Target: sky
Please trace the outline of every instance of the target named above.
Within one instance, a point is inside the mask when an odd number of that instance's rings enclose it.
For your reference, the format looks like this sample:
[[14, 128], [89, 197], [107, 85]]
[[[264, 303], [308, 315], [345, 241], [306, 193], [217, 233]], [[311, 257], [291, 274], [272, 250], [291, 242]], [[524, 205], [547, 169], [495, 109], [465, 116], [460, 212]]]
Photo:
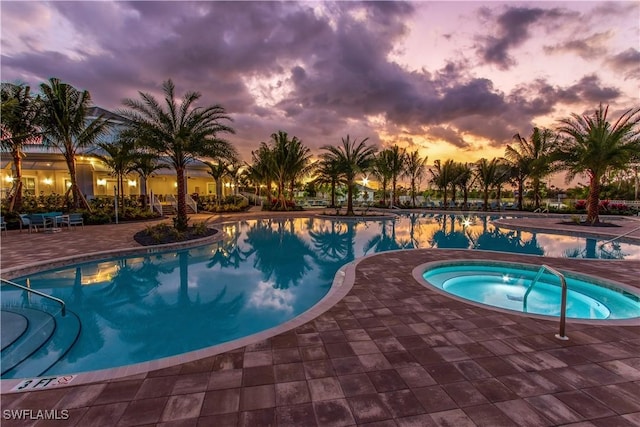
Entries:
[[1, 81], [24, 82], [35, 88], [52, 76], [90, 92], [95, 105], [111, 110], [121, 109], [124, 98], [140, 99], [140, 90], [162, 99], [162, 81], [172, 79], [180, 96], [189, 90], [201, 92], [200, 106], [221, 104], [233, 119], [234, 135], [224, 135], [248, 162], [261, 141], [268, 142], [272, 133], [282, 130], [300, 139], [316, 153], [324, 145], [338, 145], [343, 137], [366, 139], [381, 148], [396, 144], [429, 157], [430, 164], [437, 159], [469, 162], [501, 155], [516, 133], [528, 138], [534, 126], [553, 128], [561, 117], [594, 112], [600, 102], [609, 105], [613, 117], [640, 104], [640, 2], [549, 2], [456, 2], [323, 2], [221, 2], [89, 1], [15, 2], [1, 1]]

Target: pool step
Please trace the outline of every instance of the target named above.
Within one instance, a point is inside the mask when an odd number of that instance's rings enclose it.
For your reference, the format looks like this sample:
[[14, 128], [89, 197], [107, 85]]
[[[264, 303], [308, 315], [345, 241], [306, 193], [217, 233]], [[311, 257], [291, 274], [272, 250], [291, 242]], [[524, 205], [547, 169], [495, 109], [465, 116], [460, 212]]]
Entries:
[[44, 373], [62, 357], [66, 354], [78, 338], [81, 329], [79, 319], [75, 313], [68, 311], [64, 317], [58, 313], [55, 317], [43, 311], [30, 308], [17, 308], [3, 309], [3, 313], [7, 312], [9, 316], [16, 315], [26, 317], [28, 324], [26, 331], [3, 350], [1, 354], [2, 379], [37, 376]]
[[2, 328], [0, 328], [0, 350], [3, 350], [12, 344], [25, 333], [28, 327], [28, 319], [23, 315], [8, 311], [2, 310], [0, 313], [0, 323], [2, 324]]

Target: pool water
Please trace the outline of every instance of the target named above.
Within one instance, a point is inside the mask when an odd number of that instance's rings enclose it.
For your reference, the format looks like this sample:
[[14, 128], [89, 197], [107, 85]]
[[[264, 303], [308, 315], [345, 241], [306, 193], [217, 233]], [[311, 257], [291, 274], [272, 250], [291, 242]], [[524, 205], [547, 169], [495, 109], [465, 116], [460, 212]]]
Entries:
[[[538, 271], [530, 268], [513, 267], [508, 264], [496, 265], [481, 265], [473, 263], [437, 266], [426, 271], [422, 276], [428, 283], [446, 292], [468, 300], [491, 306], [533, 314], [552, 316], [560, 316], [561, 304], [561, 287], [559, 279], [550, 273], [544, 273], [526, 295]], [[640, 296], [611, 284], [593, 283], [585, 279], [565, 275], [567, 287], [567, 299], [566, 316], [571, 318], [601, 320], [606, 319], [627, 319], [640, 317]]]
[[[126, 365], [177, 355], [237, 339], [280, 325], [311, 308], [326, 295], [339, 268], [355, 259], [369, 254], [397, 249], [428, 248], [484, 249], [537, 255], [566, 256], [565, 236], [560, 236], [503, 231], [492, 226], [490, 217], [465, 218], [442, 215], [411, 214], [388, 220], [333, 220], [319, 218], [269, 219], [228, 222], [220, 228], [225, 237], [219, 242], [186, 250], [129, 257], [119, 257], [47, 271], [28, 276], [33, 288], [64, 300], [69, 310], [81, 318], [81, 333], [76, 343], [46, 374], [74, 373]], [[3, 307], [51, 304], [38, 298], [5, 286], [1, 294]], [[615, 257], [640, 259], [640, 247], [624, 244]], [[590, 245], [583, 239], [574, 241], [578, 248]], [[24, 286], [27, 276], [14, 280]]]

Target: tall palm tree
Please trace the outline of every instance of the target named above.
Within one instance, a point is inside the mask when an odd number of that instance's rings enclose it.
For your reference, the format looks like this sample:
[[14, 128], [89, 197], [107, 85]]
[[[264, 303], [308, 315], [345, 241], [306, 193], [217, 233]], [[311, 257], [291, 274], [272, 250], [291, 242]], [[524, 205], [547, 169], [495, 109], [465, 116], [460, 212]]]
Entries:
[[228, 168], [229, 164], [225, 159], [219, 159], [215, 162], [206, 161], [204, 162], [210, 169], [206, 172], [215, 180], [216, 202], [218, 206], [220, 206], [222, 197], [222, 190], [223, 186], [222, 179], [230, 173]]
[[372, 172], [381, 183], [382, 195], [382, 203], [385, 207], [386, 205], [387, 190], [390, 179], [391, 181], [392, 174], [389, 168], [390, 161], [388, 158], [390, 154], [386, 149], [376, 155], [372, 168]]
[[398, 178], [403, 174], [405, 168], [406, 156], [406, 149], [402, 148], [395, 144], [393, 147], [383, 150], [389, 154], [383, 155], [387, 162], [387, 167], [391, 175], [391, 191], [392, 189], [391, 205], [399, 204], [399, 198], [396, 191]]
[[22, 84], [2, 83], [1, 85], [1, 140], [0, 145], [3, 151], [9, 152], [13, 160], [14, 168], [13, 184], [10, 193], [9, 211], [20, 211], [22, 207], [22, 171], [23, 145], [38, 140], [40, 136], [37, 124], [40, 112], [40, 96], [32, 97], [29, 85]]
[[87, 209], [91, 208], [81, 192], [77, 183], [76, 170], [76, 155], [78, 151], [94, 144], [107, 132], [111, 124], [101, 115], [93, 120], [89, 120], [89, 109], [91, 105], [90, 93], [86, 90], [81, 91], [68, 84], [62, 82], [56, 78], [51, 78], [48, 84], [43, 82], [40, 86], [42, 94], [42, 111], [40, 123], [44, 143], [53, 145], [61, 151], [65, 159], [69, 172], [71, 185], [65, 196], [72, 195], [72, 206], [77, 209], [82, 205]]
[[315, 182], [320, 185], [329, 185], [331, 197], [330, 207], [336, 207], [336, 187], [340, 184], [345, 184], [340, 169], [340, 163], [329, 153], [323, 153], [316, 169], [316, 175]]
[[266, 143], [262, 142], [258, 150], [252, 151], [252, 163], [247, 165], [248, 174], [251, 177], [255, 184], [258, 195], [259, 195], [261, 185], [265, 185], [266, 189], [266, 208], [270, 210], [272, 198], [271, 188], [274, 177], [274, 173], [271, 167], [271, 151], [269, 147]]
[[342, 139], [342, 146], [336, 146], [326, 145], [320, 148], [328, 152], [328, 156], [339, 164], [341, 172], [347, 186], [347, 216], [354, 216], [353, 205], [353, 195], [355, 188], [355, 181], [358, 174], [370, 169], [375, 159], [376, 146], [366, 146], [367, 137], [359, 142], [355, 138], [352, 142], [348, 134], [347, 137]]
[[476, 175], [478, 180], [479, 181], [483, 191], [483, 210], [487, 212], [488, 208], [489, 191], [496, 181], [496, 177], [498, 174], [499, 159], [495, 158], [488, 160], [485, 158], [481, 158], [477, 163]]
[[133, 171], [134, 163], [139, 154], [135, 151], [134, 141], [127, 138], [119, 138], [113, 142], [100, 142], [96, 145], [104, 152], [102, 153], [94, 152], [94, 156], [106, 164], [111, 173], [117, 179], [117, 191], [120, 196], [119, 203], [124, 210], [125, 197], [124, 192], [124, 177]]
[[532, 181], [534, 204], [535, 209], [540, 207], [541, 198], [540, 193], [542, 180], [553, 171], [552, 164], [551, 154], [557, 143], [557, 135], [551, 130], [534, 127], [529, 140], [522, 137], [518, 134], [514, 135], [515, 146], [508, 145], [505, 151], [505, 157], [518, 171], [518, 208], [522, 210], [522, 200], [524, 189], [524, 180], [530, 177]]
[[[455, 176], [455, 162], [450, 159], [446, 160], [443, 164], [439, 159], [434, 162], [434, 167], [431, 171], [432, 177], [432, 183], [442, 190], [443, 194], [443, 205], [446, 210], [448, 207], [447, 188], [454, 183]], [[455, 185], [455, 184], [453, 188], [455, 194]]]
[[155, 171], [168, 168], [169, 166], [159, 161], [160, 160], [159, 156], [153, 153], [142, 151], [138, 151], [136, 157], [131, 165], [131, 169], [139, 174], [144, 189], [143, 206], [146, 210], [149, 196], [149, 189], [148, 180]]
[[404, 176], [408, 177], [410, 181], [410, 187], [412, 202], [412, 207], [416, 208], [416, 199], [417, 187], [426, 174], [426, 165], [428, 158], [427, 156], [421, 157], [417, 149], [412, 152], [407, 154], [405, 164]]
[[311, 153], [309, 148], [305, 146], [297, 137], [289, 138], [287, 133], [283, 131], [279, 131], [271, 135], [271, 167], [274, 172], [278, 189], [276, 208], [287, 209], [285, 193], [287, 185], [289, 186], [290, 200], [293, 200], [293, 189], [296, 178], [300, 177], [307, 169], [310, 164], [311, 158]]
[[184, 95], [180, 104], [176, 104], [175, 85], [170, 79], [162, 84], [166, 104], [162, 106], [152, 94], [139, 92], [141, 100], [125, 99], [123, 103], [126, 109], [119, 113], [129, 120], [131, 128], [147, 143], [147, 147], [153, 151], [167, 156], [176, 172], [177, 186], [177, 215], [174, 226], [179, 230], [184, 230], [188, 227], [185, 172], [188, 164], [197, 157], [209, 157], [213, 158], [233, 156], [236, 149], [227, 141], [218, 137], [219, 133], [234, 133], [233, 128], [222, 123], [231, 120], [222, 106], [217, 104], [204, 107], [196, 107], [195, 103], [201, 98], [200, 92], [188, 92]]
[[608, 118], [608, 108], [601, 104], [592, 116], [572, 114], [571, 117], [560, 120], [559, 133], [565, 137], [556, 152], [556, 157], [567, 171], [567, 181], [581, 173], [586, 173], [589, 178], [589, 194], [587, 200], [587, 222], [594, 223], [599, 223], [599, 199], [601, 183], [603, 177], [607, 171], [627, 167], [630, 161], [640, 150], [640, 108], [626, 110], [612, 125]]
[[455, 180], [458, 186], [462, 189], [463, 193], [463, 206], [465, 209], [468, 208], [468, 196], [470, 188], [472, 187], [475, 181], [475, 176], [472, 169], [471, 164], [467, 163], [456, 163], [455, 166], [456, 171], [455, 174]]

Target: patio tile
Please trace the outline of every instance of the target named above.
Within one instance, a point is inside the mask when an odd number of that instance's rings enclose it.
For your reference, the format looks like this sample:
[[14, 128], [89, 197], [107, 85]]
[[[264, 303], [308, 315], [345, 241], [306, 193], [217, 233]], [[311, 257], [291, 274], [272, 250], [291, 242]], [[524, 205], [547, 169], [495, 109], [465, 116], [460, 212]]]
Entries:
[[476, 387], [476, 389], [481, 393], [491, 402], [510, 400], [517, 399], [518, 395], [495, 378], [487, 378], [470, 382]]
[[197, 374], [181, 375], [179, 376], [174, 384], [171, 395], [182, 394], [196, 393], [199, 392], [206, 391], [209, 383], [210, 373], [195, 373]]
[[295, 381], [293, 382], [279, 383], [275, 385], [276, 406], [284, 406], [295, 405], [310, 402], [311, 398], [309, 392], [306, 381]]
[[387, 370], [368, 372], [367, 374], [369, 378], [375, 387], [378, 392], [384, 392], [403, 389], [407, 388], [406, 384], [396, 370], [392, 369]]
[[312, 399], [315, 402], [325, 400], [329, 400], [343, 398], [344, 394], [340, 385], [337, 379], [333, 377], [328, 377], [326, 378], [312, 379], [308, 380], [308, 384]]
[[[170, 396], [162, 414], [161, 419], [162, 422], [194, 418], [199, 416], [205, 396], [204, 392], [184, 395]], [[92, 424], [96, 426], [100, 424]]]
[[325, 360], [321, 360], [306, 362], [303, 363], [306, 378], [309, 379], [328, 377], [332, 376], [335, 374], [332, 363], [326, 359]]
[[383, 420], [391, 418], [391, 416], [377, 394], [357, 396], [346, 398], [351, 408], [353, 416], [358, 424], [370, 423], [371, 422]]
[[573, 422], [581, 421], [582, 417], [561, 401], [551, 395], [544, 395], [540, 396], [536, 396], [525, 399], [528, 403], [542, 413], [555, 424], [565, 424]]
[[288, 382], [292, 381], [301, 380], [305, 379], [304, 365], [300, 362], [295, 363], [281, 364], [274, 366], [274, 374], [276, 383]]
[[271, 350], [264, 350], [266, 351], [261, 351], [245, 352], [244, 355], [243, 366], [244, 368], [260, 366], [269, 365], [273, 364], [273, 356]]
[[347, 375], [338, 377], [339, 382], [345, 396], [348, 397], [366, 394], [376, 394], [376, 389], [366, 373], [359, 373], [357, 374]]
[[167, 397], [156, 397], [158, 398], [145, 399], [132, 401], [127, 407], [119, 421], [118, 425], [127, 426], [133, 425], [152, 424], [159, 421], [165, 406], [169, 398]]
[[444, 426], [469, 427], [475, 427], [476, 425], [462, 410], [458, 409], [454, 409], [452, 410], [434, 413], [430, 413], [431, 418], [434, 420], [437, 425]]
[[481, 405], [467, 407], [463, 409], [467, 416], [479, 427], [518, 427], [518, 425], [495, 406], [491, 404], [485, 404]]
[[415, 388], [433, 385], [437, 383], [427, 372], [424, 368], [420, 367], [412, 366], [407, 366], [409, 367], [397, 368], [396, 370], [405, 383], [411, 388]]
[[384, 393], [380, 393], [379, 396], [389, 412], [394, 418], [401, 418], [421, 414], [425, 412], [424, 409], [413, 393], [409, 389], [393, 391]]
[[103, 405], [96, 405], [91, 407], [87, 410], [79, 421], [77, 425], [86, 426], [105, 426], [109, 425], [113, 426], [117, 424], [129, 403], [123, 402], [118, 403], [115, 403]]
[[242, 383], [243, 371], [242, 369], [230, 369], [232, 370], [215, 371], [210, 373], [207, 389], [210, 390], [217, 390], [240, 387]]
[[260, 385], [271, 384], [275, 382], [274, 370], [272, 365], [265, 366], [260, 366], [243, 369], [243, 375], [242, 382], [243, 386], [248, 387]]
[[602, 418], [614, 415], [616, 414], [602, 403], [579, 390], [557, 393], [555, 397], [586, 419], [598, 418]]
[[264, 385], [249, 387], [243, 387], [241, 391], [240, 411], [250, 411], [260, 409], [271, 408], [275, 406], [275, 391], [273, 383], [268, 385]]
[[239, 421], [238, 426], [241, 427], [269, 426], [275, 426], [276, 420], [276, 413], [275, 408], [265, 408], [267, 409], [262, 409], [250, 411], [245, 411], [240, 413]]
[[384, 354], [380, 353], [376, 353], [372, 354], [366, 354], [357, 356], [362, 367], [362, 370], [366, 372], [378, 370], [391, 369], [392, 365]]
[[345, 398], [318, 402], [313, 401], [313, 406], [318, 426], [327, 427], [340, 427], [354, 425], [355, 423], [351, 410]]
[[304, 403], [306, 404], [291, 406], [280, 406], [276, 408], [276, 422], [279, 427], [298, 427], [302, 426], [309, 427], [317, 426], [313, 405], [310, 403]]
[[197, 427], [208, 427], [212, 426], [221, 427], [237, 427], [238, 423], [239, 413], [229, 413], [227, 414], [220, 414], [208, 416], [204, 416], [197, 419]]
[[436, 385], [436, 386], [425, 387], [412, 390], [418, 400], [422, 405], [425, 410], [429, 413], [442, 411], [456, 408], [457, 406], [455, 402], [448, 395], [441, 386]]
[[352, 357], [347, 357], [331, 359], [331, 363], [333, 366], [336, 375], [343, 375], [356, 373], [363, 372], [364, 368], [358, 357], [354, 356]]
[[519, 426], [526, 427], [534, 427], [549, 426], [553, 424], [550, 421], [539, 413], [525, 401], [520, 399], [498, 402], [493, 404], [498, 408]]
[[488, 403], [488, 400], [470, 383], [465, 381], [463, 382], [459, 382], [448, 384], [442, 386], [446, 392], [456, 403], [458, 407], [463, 408], [467, 406], [473, 406]]
[[[57, 393], [60, 399], [56, 405], [52, 406], [52, 408], [59, 409], [74, 409], [88, 406], [93, 403], [96, 397], [100, 395], [107, 385], [105, 382], [100, 384], [93, 384], [73, 387], [65, 391], [64, 394], [60, 393]], [[29, 396], [25, 394], [17, 394], [13, 395], [2, 395], [2, 405], [4, 409], [11, 407], [6, 403], [10, 396], [22, 397]]]
[[324, 347], [325, 346], [313, 346], [311, 347], [303, 347], [299, 349], [303, 360], [306, 361], [325, 359], [329, 357]]
[[129, 401], [133, 399], [143, 382], [140, 380], [135, 380], [131, 381], [125, 381], [110, 383], [106, 385], [106, 386], [100, 394], [91, 404], [100, 405], [109, 403]]
[[300, 353], [297, 347], [296, 348], [276, 349], [273, 350], [273, 364], [283, 364], [288, 363], [301, 362], [302, 360]]
[[202, 415], [210, 415], [237, 412], [239, 409], [241, 390], [240, 388], [216, 390], [206, 392], [201, 412]]

